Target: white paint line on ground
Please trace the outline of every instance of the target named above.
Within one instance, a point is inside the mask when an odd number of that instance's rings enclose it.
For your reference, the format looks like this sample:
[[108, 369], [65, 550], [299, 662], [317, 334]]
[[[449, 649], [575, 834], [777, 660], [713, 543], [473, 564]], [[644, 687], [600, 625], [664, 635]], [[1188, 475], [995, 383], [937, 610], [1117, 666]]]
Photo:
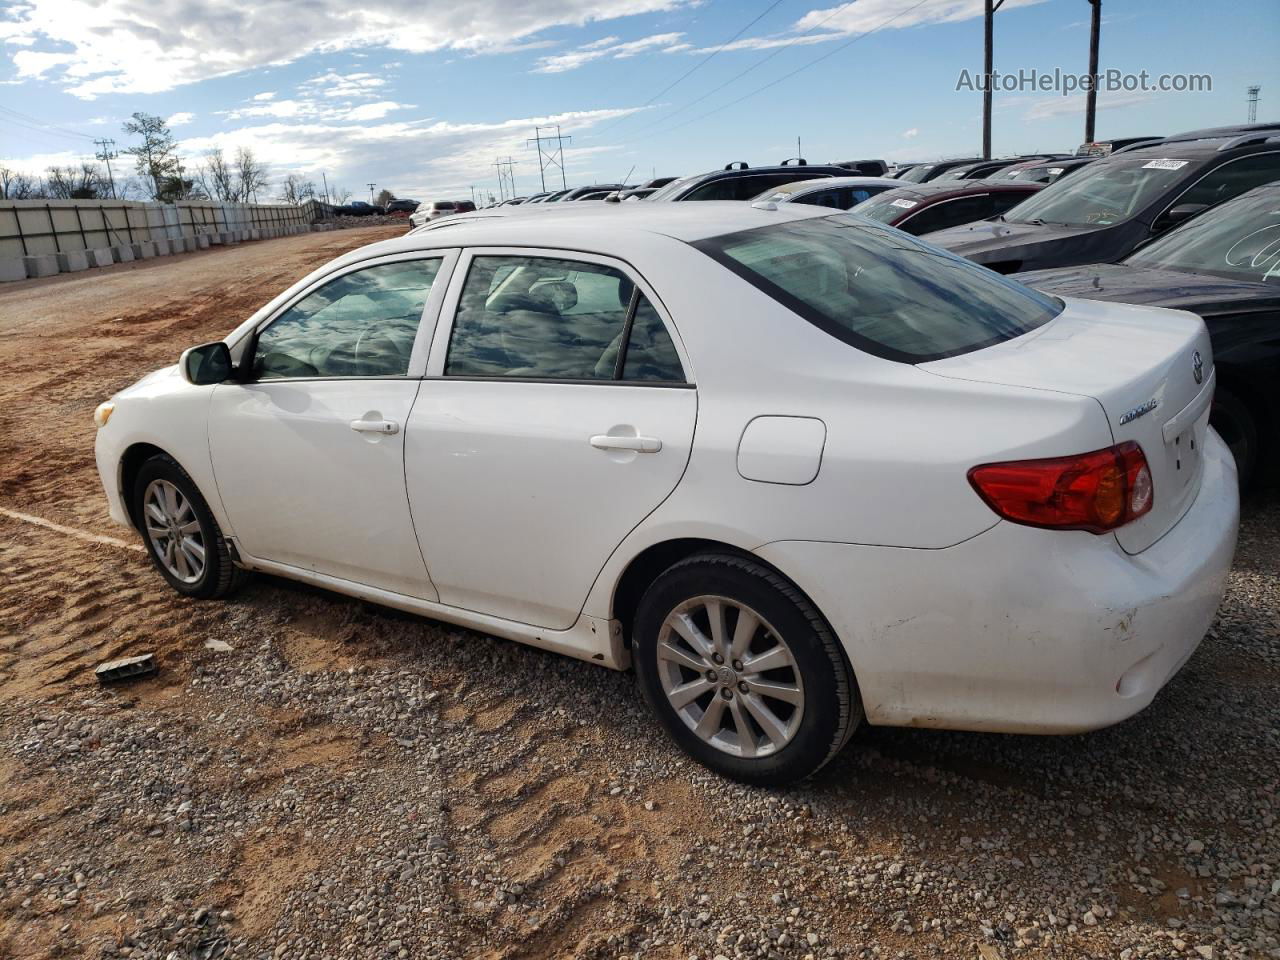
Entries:
[[43, 527], [87, 542], [103, 544], [133, 551], [145, 552], [144, 547], [138, 544], [130, 543], [109, 536], [101, 535], [56, 523], [36, 516], [0, 507], [0, 515], [34, 525]]

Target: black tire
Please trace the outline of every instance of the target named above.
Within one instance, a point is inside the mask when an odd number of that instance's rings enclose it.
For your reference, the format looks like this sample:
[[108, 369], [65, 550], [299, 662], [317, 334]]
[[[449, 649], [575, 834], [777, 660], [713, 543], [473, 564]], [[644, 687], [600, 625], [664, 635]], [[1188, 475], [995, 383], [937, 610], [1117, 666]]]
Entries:
[[[227, 543], [203, 496], [194, 482], [176, 461], [164, 454], [157, 454], [143, 463], [136, 476], [132, 493], [133, 514], [153, 565], [170, 586], [182, 595], [200, 599], [213, 599], [225, 596], [238, 586], [245, 574], [233, 564]], [[200, 526], [200, 532], [205, 548], [205, 567], [199, 578], [193, 582], [187, 582], [173, 575], [167, 568], [148, 533], [144, 515], [144, 496], [150, 484], [157, 480], [164, 480], [174, 485], [189, 502]]]
[[1248, 490], [1255, 478], [1259, 459], [1259, 433], [1257, 423], [1248, 406], [1228, 390], [1219, 388], [1215, 390], [1210, 421], [1212, 425], [1232, 452], [1236, 462], [1240, 490]]
[[[811, 776], [838, 754], [863, 718], [861, 700], [854, 677], [835, 636], [823, 617], [795, 586], [762, 564], [738, 555], [699, 554], [671, 566], [653, 582], [640, 601], [633, 629], [633, 654], [639, 684], [647, 702], [670, 737], [697, 761], [726, 777], [753, 785], [780, 786]], [[774, 752], [753, 758], [727, 752], [694, 733], [664, 692], [657, 650], [665, 619], [682, 604], [701, 596], [721, 597], [745, 606], [759, 614], [791, 651], [803, 690], [803, 710], [792, 738]]]

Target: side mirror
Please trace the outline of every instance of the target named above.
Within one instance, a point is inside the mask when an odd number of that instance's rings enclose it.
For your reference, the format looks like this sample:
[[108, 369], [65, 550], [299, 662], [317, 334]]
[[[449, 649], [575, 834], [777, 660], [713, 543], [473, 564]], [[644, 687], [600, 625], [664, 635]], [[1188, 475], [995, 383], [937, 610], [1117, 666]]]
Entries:
[[181, 356], [178, 366], [184, 378], [193, 385], [210, 385], [224, 382], [233, 376], [233, 365], [229, 349], [225, 342], [218, 341], [187, 349]]
[[1158, 219], [1155, 225], [1157, 230], [1164, 230], [1190, 219], [1209, 208], [1209, 204], [1187, 203], [1173, 206]]

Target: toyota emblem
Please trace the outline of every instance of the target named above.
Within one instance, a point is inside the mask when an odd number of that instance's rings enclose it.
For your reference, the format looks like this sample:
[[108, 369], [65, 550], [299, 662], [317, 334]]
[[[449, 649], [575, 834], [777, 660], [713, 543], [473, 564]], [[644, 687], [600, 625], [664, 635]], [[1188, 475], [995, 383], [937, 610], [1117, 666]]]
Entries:
[[1192, 364], [1194, 379], [1197, 384], [1201, 384], [1204, 377], [1204, 365], [1202, 357], [1199, 351], [1196, 351], [1193, 356], [1193, 360]]

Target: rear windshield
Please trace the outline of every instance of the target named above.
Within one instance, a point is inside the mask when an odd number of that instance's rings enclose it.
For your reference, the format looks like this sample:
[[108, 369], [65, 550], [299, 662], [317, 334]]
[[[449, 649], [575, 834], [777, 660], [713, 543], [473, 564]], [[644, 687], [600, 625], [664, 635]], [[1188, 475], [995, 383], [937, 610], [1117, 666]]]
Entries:
[[805, 319], [835, 337], [874, 355], [903, 362], [918, 363], [966, 353], [1020, 336], [1048, 322], [1062, 310], [1061, 302], [899, 231], [847, 214], [777, 224], [694, 242], [694, 246]]
[[1128, 220], [1192, 172], [1193, 161], [1172, 156], [1168, 158], [1117, 158], [1096, 161], [1078, 175], [1061, 184], [1055, 182], [1019, 207], [1016, 216], [1008, 216], [1007, 221], [1025, 223], [1051, 223], [1074, 226], [1108, 226]]
[[453, 209], [457, 206], [454, 202], [442, 201], [438, 201], [433, 203], [433, 208], [438, 209]]

